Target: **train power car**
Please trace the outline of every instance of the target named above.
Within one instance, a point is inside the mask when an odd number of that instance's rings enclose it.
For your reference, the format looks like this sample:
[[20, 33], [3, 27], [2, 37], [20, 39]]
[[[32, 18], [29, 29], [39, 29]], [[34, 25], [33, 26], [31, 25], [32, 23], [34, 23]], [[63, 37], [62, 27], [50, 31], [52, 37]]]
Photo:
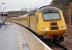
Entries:
[[37, 34], [40, 38], [47, 39], [49, 40], [47, 41], [52, 41], [58, 43], [62, 41], [64, 41], [64, 39], [63, 34], [67, 31], [67, 27], [65, 22], [64, 17], [62, 12], [59, 8], [51, 6], [44, 6], [40, 8], [35, 12], [35, 15], [29, 16], [29, 20], [28, 24], [29, 22], [29, 27], [33, 30], [37, 32]]

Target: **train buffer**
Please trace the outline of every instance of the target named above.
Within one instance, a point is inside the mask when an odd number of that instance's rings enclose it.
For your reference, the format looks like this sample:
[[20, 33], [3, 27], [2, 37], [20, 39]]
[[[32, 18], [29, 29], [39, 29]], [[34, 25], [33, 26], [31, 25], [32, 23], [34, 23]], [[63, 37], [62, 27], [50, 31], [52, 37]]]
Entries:
[[51, 50], [51, 48], [46, 45], [34, 35], [29, 31], [21, 26], [13, 23], [11, 24], [7, 24], [6, 26], [2, 26], [0, 29], [0, 50]]

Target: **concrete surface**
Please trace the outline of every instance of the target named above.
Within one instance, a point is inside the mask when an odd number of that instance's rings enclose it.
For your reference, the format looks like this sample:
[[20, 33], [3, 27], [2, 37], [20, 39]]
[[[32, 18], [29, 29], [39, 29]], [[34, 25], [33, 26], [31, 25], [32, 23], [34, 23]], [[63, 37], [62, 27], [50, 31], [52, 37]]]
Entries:
[[[29, 50], [28, 44], [26, 42], [24, 38], [23, 36], [22, 38], [22, 35], [19, 29], [17, 28], [19, 28], [16, 24], [8, 23], [7, 25], [3, 25], [0, 29], [0, 50]], [[22, 44], [22, 42], [23, 42], [23, 43]]]

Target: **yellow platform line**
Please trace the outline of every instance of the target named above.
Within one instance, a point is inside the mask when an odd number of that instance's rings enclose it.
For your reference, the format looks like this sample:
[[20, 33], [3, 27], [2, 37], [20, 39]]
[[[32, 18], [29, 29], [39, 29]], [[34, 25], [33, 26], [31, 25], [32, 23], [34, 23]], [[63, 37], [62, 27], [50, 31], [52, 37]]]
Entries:
[[17, 32], [16, 35], [18, 43], [20, 50], [23, 50], [21, 41], [19, 37], [19, 34]]

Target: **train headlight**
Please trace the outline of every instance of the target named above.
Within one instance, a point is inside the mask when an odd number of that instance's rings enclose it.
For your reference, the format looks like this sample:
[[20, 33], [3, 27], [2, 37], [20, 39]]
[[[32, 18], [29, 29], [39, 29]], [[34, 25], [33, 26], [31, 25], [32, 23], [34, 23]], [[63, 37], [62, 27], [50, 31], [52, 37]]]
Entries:
[[65, 26], [61, 26], [60, 29], [66, 29]]
[[48, 28], [42, 28], [43, 31], [48, 31]]

